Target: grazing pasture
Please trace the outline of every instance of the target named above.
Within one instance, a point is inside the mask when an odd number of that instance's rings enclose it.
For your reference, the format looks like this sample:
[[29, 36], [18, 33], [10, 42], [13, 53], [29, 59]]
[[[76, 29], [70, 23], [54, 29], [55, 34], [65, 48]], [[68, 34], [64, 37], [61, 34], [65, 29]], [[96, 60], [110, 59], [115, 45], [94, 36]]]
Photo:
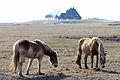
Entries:
[[[77, 79], [84, 80], [119, 80], [120, 78], [120, 25], [108, 25], [113, 23], [95, 23], [97, 22], [92, 23], [82, 22], [83, 23], [70, 24], [50, 25], [42, 25], [38, 24], [30, 25], [26, 25], [22, 24], [18, 25], [0, 25], [0, 80], [11, 79], [29, 79], [34, 80], [45, 79], [56, 79], [61, 80], [59, 79], [68, 80], [79, 80]], [[25, 77], [19, 77], [19, 75], [14, 73], [11, 71], [9, 71], [9, 66], [11, 61], [10, 58], [13, 54], [13, 50], [12, 48], [14, 43], [19, 39], [23, 39], [32, 40], [39, 39], [50, 45], [54, 50], [58, 52], [58, 67], [56, 68], [52, 67], [48, 56], [44, 56], [41, 65], [41, 72], [46, 74], [42, 75], [38, 75], [36, 71], [38, 70], [38, 60], [36, 59], [34, 60], [30, 69], [30, 75], [25, 75], [27, 63], [28, 63], [28, 59], [26, 57], [24, 65], [22, 66], [23, 70], [22, 72]], [[90, 57], [88, 57], [88, 65], [89, 69], [85, 69], [84, 66], [84, 62], [83, 58], [81, 64], [84, 68], [80, 70], [78, 65], [74, 63], [74, 58], [77, 54], [77, 45], [80, 38], [85, 37], [95, 37], [93, 36], [99, 37], [102, 41], [105, 48], [105, 51], [107, 51], [106, 62], [105, 67], [104, 69], [100, 68], [100, 70], [96, 71], [95, 69], [91, 69], [90, 67], [91, 63]], [[94, 66], [96, 61], [94, 59]], [[81, 55], [84, 56], [84, 55], [85, 54]]]

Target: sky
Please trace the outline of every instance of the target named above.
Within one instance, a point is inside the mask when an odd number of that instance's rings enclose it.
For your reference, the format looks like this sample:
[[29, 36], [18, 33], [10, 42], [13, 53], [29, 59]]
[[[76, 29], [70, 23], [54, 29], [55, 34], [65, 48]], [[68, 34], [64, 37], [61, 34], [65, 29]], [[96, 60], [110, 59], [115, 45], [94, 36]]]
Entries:
[[54, 14], [54, 15], [58, 14], [59, 15], [60, 13], [64, 13], [70, 8], [74, 7], [78, 12], [82, 18], [82, 19], [93, 18], [102, 18], [110, 20], [120, 21], [120, 0], [0, 0], [0, 23], [9, 22], [23, 22], [35, 20], [43, 20], [45, 19], [45, 15], [50, 14]]

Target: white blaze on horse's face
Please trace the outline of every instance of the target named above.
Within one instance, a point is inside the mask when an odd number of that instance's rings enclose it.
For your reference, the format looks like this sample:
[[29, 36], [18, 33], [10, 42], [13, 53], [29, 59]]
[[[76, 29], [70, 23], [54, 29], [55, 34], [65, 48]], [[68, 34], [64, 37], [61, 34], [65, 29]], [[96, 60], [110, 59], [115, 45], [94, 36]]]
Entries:
[[51, 56], [50, 59], [51, 62], [54, 67], [57, 67], [58, 65], [57, 56], [57, 52], [54, 51]]

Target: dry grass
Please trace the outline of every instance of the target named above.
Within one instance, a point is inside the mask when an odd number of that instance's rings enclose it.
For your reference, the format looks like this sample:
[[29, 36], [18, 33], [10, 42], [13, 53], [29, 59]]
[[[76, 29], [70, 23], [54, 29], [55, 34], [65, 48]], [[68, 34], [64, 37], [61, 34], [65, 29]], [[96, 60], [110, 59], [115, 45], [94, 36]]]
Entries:
[[[108, 53], [107, 55], [107, 59], [106, 68], [104, 69], [100, 69], [100, 71], [96, 71], [91, 69], [86, 70], [86, 69], [79, 70], [78, 66], [75, 64], [74, 63], [74, 57], [75, 57], [77, 53], [76, 48], [77, 50], [77, 43], [80, 37], [90, 37], [95, 36], [102, 37], [106, 37], [110, 38], [112, 36], [117, 36], [117, 38], [120, 38], [120, 26], [110, 26], [106, 23], [80, 23], [78, 24], [74, 24], [54, 25], [31, 25], [33, 26], [29, 25], [7, 26], [0, 26], [0, 65], [0, 79], [36, 79], [34, 80], [43, 79], [63, 79], [74, 80], [72, 79], [79, 80], [77, 79], [84, 80], [92, 80], [90, 79], [97, 80], [118, 80], [120, 77], [120, 53], [119, 55], [120, 49], [120, 42], [118, 41], [103, 41], [105, 48]], [[37, 60], [34, 60], [30, 70], [30, 75], [25, 77], [26, 78], [20, 78], [17, 74], [13, 74], [13, 73], [8, 71], [8, 66], [10, 63], [10, 59], [9, 59], [12, 55], [12, 47], [15, 41], [19, 39], [27, 39], [31, 40], [38, 39], [42, 40], [50, 45], [54, 49], [59, 53], [58, 57], [59, 65], [56, 69], [52, 67], [51, 69], [50, 65], [51, 65], [49, 62], [49, 57], [46, 56], [43, 58], [41, 71], [46, 74], [44, 75], [39, 75], [35, 74], [36, 71], [38, 66], [37, 65]], [[26, 65], [27, 67], [27, 62], [28, 60], [26, 58], [26, 62], [23, 67], [23, 73], [25, 73]], [[90, 67], [90, 58], [88, 58], [88, 64]], [[84, 62], [82, 58], [82, 66], [84, 69]]]

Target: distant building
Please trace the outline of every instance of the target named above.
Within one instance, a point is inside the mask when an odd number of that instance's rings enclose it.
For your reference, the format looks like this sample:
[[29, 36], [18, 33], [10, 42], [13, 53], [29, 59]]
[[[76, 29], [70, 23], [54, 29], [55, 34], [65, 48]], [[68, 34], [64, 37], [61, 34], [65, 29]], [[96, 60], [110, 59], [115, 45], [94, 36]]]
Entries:
[[62, 13], [60, 14], [59, 19], [73, 19], [80, 20], [81, 18], [81, 17], [75, 8], [70, 8], [70, 9], [65, 12], [67, 13]]

